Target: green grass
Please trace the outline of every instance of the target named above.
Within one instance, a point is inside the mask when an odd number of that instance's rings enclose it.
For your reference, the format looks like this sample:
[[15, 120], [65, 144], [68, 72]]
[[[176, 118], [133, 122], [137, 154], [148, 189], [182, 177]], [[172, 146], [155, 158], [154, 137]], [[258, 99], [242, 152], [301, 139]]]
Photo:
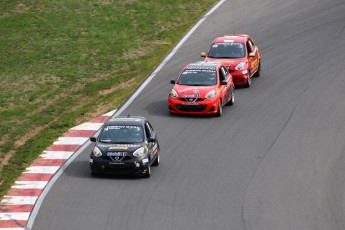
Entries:
[[[70, 128], [80, 123], [101, 115], [118, 107], [123, 101], [147, 76], [179, 39], [216, 1], [212, 0], [144, 0], [105, 0], [101, 1], [69, 0], [28, 0], [24, 1], [12, 0], [0, 0], [0, 158], [2, 169], [0, 173], [0, 197], [2, 197], [25, 168], [55, 140]], [[11, 156], [9, 160], [5, 162], [6, 156]], [[121, 83], [124, 87], [119, 88]]]

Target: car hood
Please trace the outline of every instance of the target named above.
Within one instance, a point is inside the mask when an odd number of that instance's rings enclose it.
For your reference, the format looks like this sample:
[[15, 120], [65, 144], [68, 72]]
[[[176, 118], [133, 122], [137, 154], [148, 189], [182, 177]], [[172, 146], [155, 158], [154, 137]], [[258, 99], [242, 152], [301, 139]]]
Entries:
[[190, 86], [174, 84], [174, 89], [177, 93], [179, 98], [180, 97], [203, 97], [209, 92], [212, 90], [217, 88], [217, 86], [216, 85], [212, 86]]
[[246, 60], [246, 58], [237, 58], [233, 59], [225, 58], [214, 58], [206, 57], [205, 60], [206, 61], [212, 62], [211, 61], [221, 62], [227, 65], [234, 66], [234, 67], [238, 65], [239, 63], [247, 61]]

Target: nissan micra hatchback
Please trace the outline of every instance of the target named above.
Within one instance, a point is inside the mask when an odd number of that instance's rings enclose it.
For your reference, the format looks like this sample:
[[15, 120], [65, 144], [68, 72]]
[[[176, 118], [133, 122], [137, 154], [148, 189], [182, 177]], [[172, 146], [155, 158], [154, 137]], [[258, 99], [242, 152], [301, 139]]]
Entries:
[[243, 34], [230, 34], [214, 39], [208, 51], [209, 52], [202, 52], [200, 56], [205, 57], [205, 61], [218, 61], [224, 63], [231, 74], [233, 78], [235, 86], [239, 86], [250, 87], [252, 82], [252, 77], [259, 77], [261, 65], [260, 64], [260, 54], [258, 49], [253, 40], [249, 35]]
[[94, 149], [92, 151], [89, 158], [91, 174], [134, 174], [141, 175], [144, 177], [150, 177], [151, 173], [151, 166], [158, 166], [160, 158], [159, 157], [160, 148], [155, 130], [147, 119], [143, 117], [133, 116], [129, 117], [118, 117], [112, 118], [105, 123], [102, 128], [98, 137], [91, 137], [90, 141], [95, 143]]
[[171, 84], [173, 84], [173, 88], [168, 96], [168, 104], [169, 112], [173, 114], [204, 114], [222, 116], [223, 106], [227, 105], [233, 105], [235, 100], [234, 91], [235, 90], [231, 74], [229, 73], [224, 64], [218, 62], [214, 62], [198, 61], [200, 62], [191, 63], [185, 66], [176, 80], [171, 80]]

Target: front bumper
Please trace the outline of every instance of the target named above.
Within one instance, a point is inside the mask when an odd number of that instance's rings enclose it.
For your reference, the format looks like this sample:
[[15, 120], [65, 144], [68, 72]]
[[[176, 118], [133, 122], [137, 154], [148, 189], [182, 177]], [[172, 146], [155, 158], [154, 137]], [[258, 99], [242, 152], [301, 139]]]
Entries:
[[237, 70], [231, 69], [230, 72], [233, 78], [234, 85], [237, 86], [243, 86], [247, 84], [249, 75], [248, 74], [248, 70]]
[[116, 175], [133, 174], [141, 174], [145, 172], [147, 168], [147, 164], [149, 164], [149, 162], [147, 158], [139, 159], [141, 158], [134, 158], [129, 160], [123, 161], [115, 161], [104, 159], [101, 157], [93, 157], [91, 156], [89, 160], [90, 164], [90, 168], [91, 172], [98, 174], [112, 174]]
[[169, 112], [175, 114], [216, 114], [218, 110], [218, 103], [219, 99], [218, 97], [211, 99], [206, 99], [201, 102], [187, 102], [180, 98], [171, 98], [169, 95], [168, 100], [168, 104]]

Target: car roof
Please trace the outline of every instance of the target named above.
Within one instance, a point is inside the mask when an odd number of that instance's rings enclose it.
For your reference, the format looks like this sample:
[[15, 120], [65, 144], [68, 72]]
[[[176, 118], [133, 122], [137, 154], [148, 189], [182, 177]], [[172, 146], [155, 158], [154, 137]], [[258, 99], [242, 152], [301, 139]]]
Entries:
[[228, 42], [232, 41], [230, 42], [244, 43], [249, 37], [248, 35], [242, 34], [226, 34], [226, 35], [219, 37], [218, 37], [215, 39], [214, 39], [213, 43], [217, 43]]
[[197, 62], [191, 63], [186, 66], [186, 69], [207, 69], [214, 68], [214, 69], [221, 63], [217, 62], [200, 61], [199, 61]]
[[110, 125], [133, 125], [142, 126], [146, 120], [146, 118], [139, 116], [119, 116], [117, 117], [113, 117], [111, 118], [104, 124], [105, 126]]

